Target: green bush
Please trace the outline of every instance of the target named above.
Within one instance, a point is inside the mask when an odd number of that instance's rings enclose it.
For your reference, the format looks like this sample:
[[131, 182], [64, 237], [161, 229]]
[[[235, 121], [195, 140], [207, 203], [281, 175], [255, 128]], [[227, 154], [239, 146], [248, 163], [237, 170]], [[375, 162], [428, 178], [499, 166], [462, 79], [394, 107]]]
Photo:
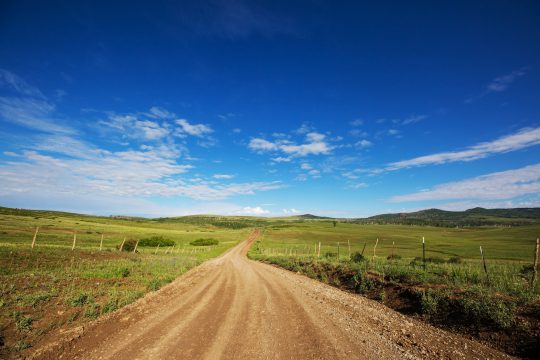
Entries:
[[162, 236], [152, 236], [152, 237], [141, 239], [139, 243], [139, 246], [150, 247], [157, 247], [158, 245], [162, 247], [165, 246], [172, 246], [176, 244], [173, 240], [165, 238]]
[[190, 242], [190, 245], [195, 246], [205, 246], [218, 245], [219, 243], [220, 242], [216, 239], [210, 238], [201, 238]]
[[365, 256], [364, 256], [359, 252], [354, 252], [351, 257], [351, 261], [355, 263], [359, 263], [363, 262], [367, 260]]

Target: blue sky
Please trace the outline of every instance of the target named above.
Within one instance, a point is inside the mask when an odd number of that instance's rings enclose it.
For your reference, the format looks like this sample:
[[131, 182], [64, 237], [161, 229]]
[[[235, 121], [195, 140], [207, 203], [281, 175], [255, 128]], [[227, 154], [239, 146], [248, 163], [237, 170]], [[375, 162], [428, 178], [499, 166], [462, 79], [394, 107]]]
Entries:
[[270, 1], [214, 0], [202, 2], [174, 1], [132, 2], [2, 1], [0, 13], [0, 205], [106, 214], [167, 216], [202, 213], [277, 216], [301, 213], [352, 217], [436, 207], [455, 211], [475, 207], [527, 207], [540, 206], [540, 7], [537, 1], [465, 1], [461, 2], [401, 1]]

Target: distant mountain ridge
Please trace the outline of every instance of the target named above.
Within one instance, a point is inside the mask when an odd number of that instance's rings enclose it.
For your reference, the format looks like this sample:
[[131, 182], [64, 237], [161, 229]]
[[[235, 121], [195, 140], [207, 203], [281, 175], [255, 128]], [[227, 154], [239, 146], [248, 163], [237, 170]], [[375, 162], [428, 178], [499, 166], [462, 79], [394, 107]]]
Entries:
[[[306, 214], [290, 216], [285, 218], [269, 218], [250, 216], [191, 215], [187, 216], [155, 218], [149, 218], [117, 215], [113, 216], [96, 216], [98, 217], [130, 221], [181, 222], [193, 224], [209, 224], [221, 227], [239, 228], [265, 226], [267, 219], [298, 220], [298, 221], [337, 220], [341, 222], [347, 222], [365, 224], [387, 224], [420, 225], [449, 227], [478, 226], [514, 226], [540, 224], [540, 208], [523, 208], [489, 209], [477, 207], [463, 211], [449, 211], [437, 209], [429, 209], [406, 213], [394, 213], [382, 214], [365, 218], [336, 218]], [[12, 215], [42, 217], [61, 216], [82, 216], [97, 217], [94, 215], [89, 215], [58, 211], [40, 210], [32, 210], [2, 207], [0, 205], [0, 215]]]
[[458, 226], [476, 226], [499, 225], [511, 225], [515, 226], [540, 223], [540, 208], [520, 208], [498, 209], [488, 209], [477, 207], [463, 211], [449, 211], [437, 209], [430, 209], [407, 213], [395, 213], [383, 214], [365, 218], [355, 219], [351, 222], [386, 224], [425, 225], [453, 227]]

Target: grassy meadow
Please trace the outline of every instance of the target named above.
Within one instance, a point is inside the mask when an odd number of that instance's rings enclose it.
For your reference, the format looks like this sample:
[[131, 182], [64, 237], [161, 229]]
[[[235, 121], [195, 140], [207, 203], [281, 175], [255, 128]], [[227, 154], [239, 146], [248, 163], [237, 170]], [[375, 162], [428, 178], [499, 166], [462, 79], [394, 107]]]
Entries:
[[[53, 331], [65, 331], [79, 326], [102, 315], [129, 304], [150, 291], [154, 291], [203, 261], [217, 256], [247, 237], [250, 228], [235, 229], [199, 224], [195, 225], [175, 220], [120, 219], [51, 212], [17, 211], [0, 207], [0, 357], [10, 357], [25, 354], [24, 350], [37, 344]], [[118, 250], [125, 238], [125, 246], [143, 239], [166, 240], [167, 246], [137, 246], [137, 252]], [[209, 246], [194, 246], [189, 243], [200, 239], [212, 239]], [[30, 247], [37, 226], [39, 228], [34, 248]], [[75, 250], [72, 250], [75, 232], [76, 236]]]

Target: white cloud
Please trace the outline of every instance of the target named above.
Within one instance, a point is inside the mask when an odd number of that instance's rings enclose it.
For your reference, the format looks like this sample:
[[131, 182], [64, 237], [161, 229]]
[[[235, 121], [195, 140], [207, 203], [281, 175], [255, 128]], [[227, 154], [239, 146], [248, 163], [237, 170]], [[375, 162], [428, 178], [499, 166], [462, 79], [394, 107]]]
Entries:
[[310, 164], [306, 163], [302, 163], [301, 165], [301, 169], [304, 170], [311, 170], [312, 168], [312, 166]]
[[289, 157], [278, 157], [270, 159], [274, 162], [290, 162], [292, 159]]
[[496, 200], [507, 199], [530, 194], [536, 194], [540, 192], [540, 163], [517, 169], [488, 174], [465, 180], [441, 184], [429, 189], [410, 194], [394, 196], [390, 200], [394, 202], [425, 201], [432, 200], [463, 199]]
[[253, 215], [258, 216], [262, 215], [269, 214], [269, 211], [264, 209], [259, 206], [255, 207], [251, 207], [247, 206], [249, 207], [245, 207], [239, 211], [238, 210], [238, 214]]
[[507, 89], [509, 85], [519, 78], [525, 75], [524, 68], [519, 70], [515, 70], [508, 74], [493, 79], [491, 83], [487, 87], [487, 92], [501, 92]]
[[273, 151], [278, 149], [277, 145], [271, 142], [264, 139], [259, 138], [255, 138], [250, 140], [248, 147], [252, 150], [260, 152]]
[[301, 212], [299, 211], [298, 210], [294, 208], [289, 208], [291, 209], [282, 209], [282, 212], [286, 214], [297, 214]]
[[200, 137], [204, 136], [204, 135], [212, 133], [214, 131], [208, 125], [200, 124], [191, 124], [185, 119], [179, 119], [175, 121], [180, 127], [179, 130], [182, 133], [186, 133], [193, 136]]
[[153, 141], [166, 138], [171, 135], [169, 124], [165, 123], [160, 123], [156, 121], [141, 118], [136, 114], [116, 115], [118, 114], [110, 113], [107, 121], [101, 121], [98, 123], [120, 132], [123, 137], [134, 139], [147, 140]]
[[326, 136], [323, 134], [315, 132], [311, 132], [306, 135], [307, 142], [322, 142], [325, 138]]
[[[260, 153], [265, 152], [274, 152], [279, 151], [284, 153], [290, 157], [304, 157], [310, 155], [314, 155], [329, 154], [333, 148], [326, 140], [326, 136], [323, 134], [315, 132], [310, 132], [306, 134], [306, 143], [302, 144], [296, 144], [286, 139], [278, 139], [274, 142], [259, 138], [252, 138], [247, 146], [252, 150]], [[277, 162], [282, 161], [288, 161], [287, 158], [278, 157], [273, 160]]]
[[167, 119], [174, 118], [176, 115], [174, 113], [170, 112], [167, 110], [160, 107], [155, 106], [150, 108], [149, 113], [150, 117], [158, 118], [163, 119]]
[[[185, 179], [182, 175], [192, 168], [192, 164], [177, 164], [178, 151], [174, 145], [144, 146], [139, 150], [111, 151], [101, 149], [73, 138], [61, 138], [57, 136], [50, 136], [37, 143], [34, 151], [25, 151], [14, 160], [0, 160], [0, 170], [1, 196], [17, 193], [27, 194], [41, 192], [55, 196], [59, 194], [94, 194], [101, 197], [108, 195], [114, 196], [141, 197], [153, 196], [172, 197], [176, 196], [202, 200], [215, 200], [228, 198], [237, 195], [250, 195], [260, 191], [266, 191], [284, 187], [280, 182], [262, 182], [236, 183], [223, 185], [201, 179], [193, 182]], [[39, 151], [45, 151], [61, 155], [46, 155]]]
[[355, 143], [355, 146], [361, 148], [367, 148], [372, 146], [373, 144], [372, 142], [364, 139]]
[[540, 127], [536, 128], [525, 128], [513, 134], [504, 136], [494, 141], [481, 143], [467, 148], [465, 150], [439, 153], [419, 157], [407, 160], [400, 161], [389, 164], [385, 170], [394, 170], [406, 168], [461, 161], [470, 161], [480, 159], [494, 154], [509, 152], [540, 144]]
[[213, 178], [218, 179], [232, 179], [236, 176], [233, 175], [227, 174], [215, 174], [214, 173]]
[[368, 186], [367, 183], [361, 182], [359, 183], [357, 183], [349, 185], [348, 188], [353, 189], [359, 189], [364, 188]]

